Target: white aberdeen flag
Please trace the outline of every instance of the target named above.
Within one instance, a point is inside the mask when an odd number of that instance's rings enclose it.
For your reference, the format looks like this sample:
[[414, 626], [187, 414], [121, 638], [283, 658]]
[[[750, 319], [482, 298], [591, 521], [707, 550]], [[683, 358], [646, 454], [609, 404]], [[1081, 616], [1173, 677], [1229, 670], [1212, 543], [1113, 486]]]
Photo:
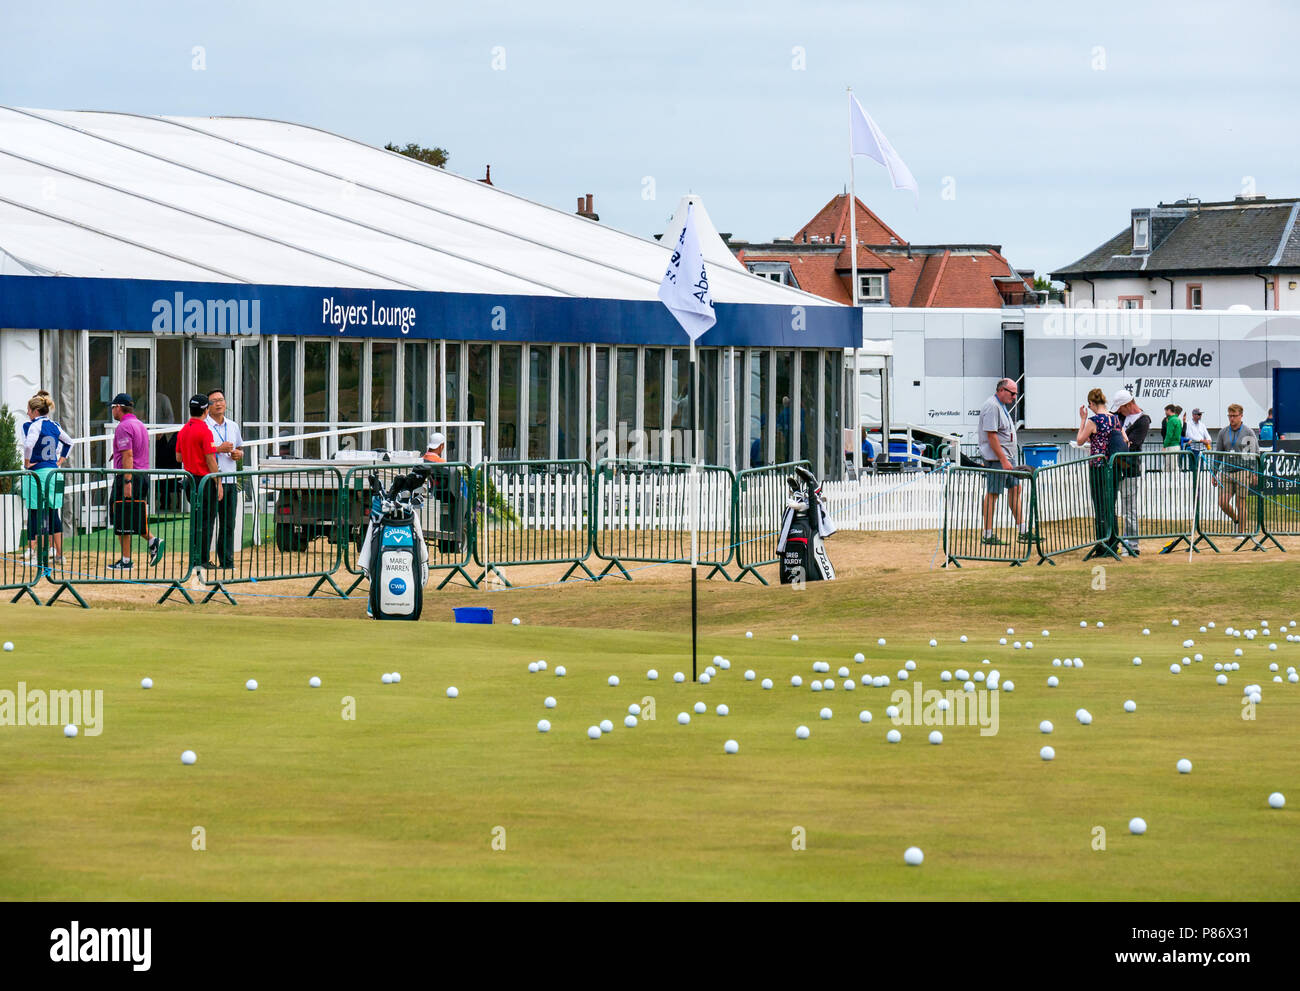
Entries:
[[868, 156], [888, 169], [895, 189], [908, 189], [919, 197], [917, 182], [906, 165], [878, 126], [865, 111], [854, 96], [850, 93], [851, 154]]
[[685, 330], [692, 344], [716, 323], [716, 318], [691, 206], [688, 205], [687, 216], [658, 292], [658, 296]]

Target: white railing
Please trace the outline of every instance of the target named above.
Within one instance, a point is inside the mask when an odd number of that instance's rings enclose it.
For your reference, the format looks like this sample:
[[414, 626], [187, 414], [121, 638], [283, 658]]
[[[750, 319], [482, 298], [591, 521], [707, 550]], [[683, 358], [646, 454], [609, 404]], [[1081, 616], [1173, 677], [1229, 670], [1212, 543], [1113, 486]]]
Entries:
[[930, 472], [868, 474], [859, 479], [823, 483], [822, 489], [829, 513], [836, 526], [842, 530], [878, 531], [935, 530], [941, 528], [943, 519], [944, 473], [938, 470]]

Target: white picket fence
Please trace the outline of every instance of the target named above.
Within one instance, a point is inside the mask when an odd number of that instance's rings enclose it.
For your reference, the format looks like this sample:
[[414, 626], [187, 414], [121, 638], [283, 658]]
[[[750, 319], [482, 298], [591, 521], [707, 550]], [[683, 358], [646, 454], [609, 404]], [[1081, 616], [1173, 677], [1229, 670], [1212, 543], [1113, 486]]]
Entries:
[[825, 482], [822, 487], [829, 513], [836, 526], [841, 530], [884, 531], [937, 530], [943, 525], [944, 473], [939, 470], [929, 472], [913, 472], [865, 475], [856, 480]]

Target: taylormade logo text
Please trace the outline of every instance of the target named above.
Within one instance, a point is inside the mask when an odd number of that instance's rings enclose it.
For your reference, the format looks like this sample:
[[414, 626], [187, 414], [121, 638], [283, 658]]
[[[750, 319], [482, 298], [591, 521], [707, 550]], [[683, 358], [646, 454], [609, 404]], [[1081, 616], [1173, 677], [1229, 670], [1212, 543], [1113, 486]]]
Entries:
[[1214, 352], [1197, 346], [1194, 351], [1182, 350], [1173, 347], [1148, 350], [1129, 349], [1125, 351], [1112, 351], [1105, 343], [1092, 342], [1082, 346], [1079, 361], [1083, 368], [1095, 375], [1100, 375], [1104, 372], [1117, 375], [1122, 374], [1128, 369], [1177, 368], [1209, 368], [1213, 366]]

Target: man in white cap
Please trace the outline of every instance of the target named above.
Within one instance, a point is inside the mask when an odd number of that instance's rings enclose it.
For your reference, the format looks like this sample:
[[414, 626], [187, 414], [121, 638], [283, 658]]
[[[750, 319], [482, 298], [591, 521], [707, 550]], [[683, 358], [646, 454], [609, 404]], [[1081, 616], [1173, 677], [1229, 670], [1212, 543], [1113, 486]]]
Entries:
[[1210, 450], [1211, 440], [1210, 434], [1202, 419], [1203, 411], [1198, 408], [1193, 408], [1191, 418], [1186, 425], [1186, 438], [1192, 451]]
[[440, 432], [435, 432], [430, 435], [426, 451], [422, 460], [426, 462], [437, 463], [446, 463], [445, 452], [446, 440], [444, 435]]
[[[1118, 496], [1122, 503], [1122, 525], [1118, 551], [1122, 556], [1137, 555], [1138, 520], [1140, 507], [1142, 465], [1140, 457], [1117, 460], [1116, 479]], [[1148, 434], [1151, 422], [1149, 415], [1142, 411], [1131, 392], [1121, 388], [1115, 393], [1110, 406], [1111, 412], [1121, 417], [1130, 452], [1140, 452]]]

